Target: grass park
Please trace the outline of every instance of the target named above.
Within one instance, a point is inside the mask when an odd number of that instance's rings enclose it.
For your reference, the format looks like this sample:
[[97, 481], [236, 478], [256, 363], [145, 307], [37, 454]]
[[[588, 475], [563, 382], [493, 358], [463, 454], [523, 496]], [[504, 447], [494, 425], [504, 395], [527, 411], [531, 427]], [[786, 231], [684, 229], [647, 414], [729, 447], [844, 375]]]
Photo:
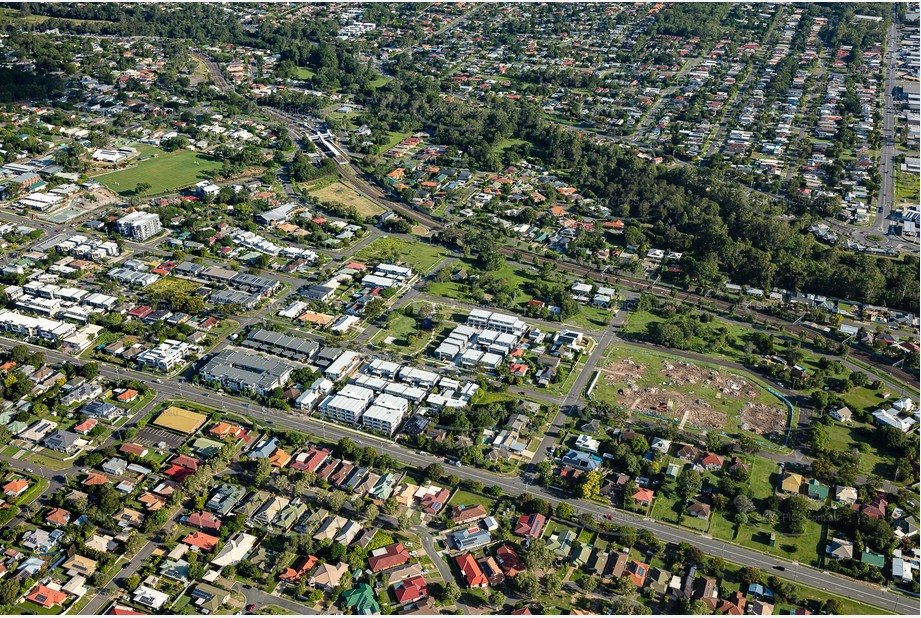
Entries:
[[383, 213], [384, 209], [353, 189], [339, 181], [325, 186], [321, 185], [318, 189], [308, 188], [310, 196], [322, 202], [337, 202], [347, 207], [353, 208], [357, 214], [363, 217], [372, 217]]
[[[147, 197], [174, 192], [203, 180], [210, 178], [212, 172], [221, 168], [221, 161], [212, 156], [186, 150], [180, 150], [170, 153], [159, 151], [151, 152], [150, 157], [139, 161], [131, 167], [112, 172], [105, 172], [97, 175], [93, 178], [122, 197]], [[135, 192], [139, 183], [147, 183], [151, 187], [140, 193]]]

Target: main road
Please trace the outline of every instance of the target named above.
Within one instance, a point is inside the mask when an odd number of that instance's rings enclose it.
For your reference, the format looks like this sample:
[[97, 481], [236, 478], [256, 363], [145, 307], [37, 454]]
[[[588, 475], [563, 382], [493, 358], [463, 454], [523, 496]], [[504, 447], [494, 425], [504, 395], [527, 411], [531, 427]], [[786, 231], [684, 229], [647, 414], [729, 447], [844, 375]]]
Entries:
[[893, 90], [895, 86], [895, 71], [897, 55], [899, 44], [899, 31], [895, 17], [888, 30], [886, 75], [883, 84], [884, 90], [884, 101], [882, 135], [882, 142], [880, 154], [880, 167], [881, 185], [877, 211], [873, 230], [881, 234], [885, 234], [886, 222], [891, 212], [894, 199], [894, 182], [893, 169], [895, 154], [895, 111], [893, 97]]
[[[783, 570], [784, 577], [840, 596], [895, 612], [917, 615], [920, 608], [917, 601], [878, 587], [756, 551], [751, 549], [651, 520], [610, 506], [579, 499], [569, 494], [531, 484], [528, 479], [501, 476], [481, 469], [463, 467], [452, 469], [452, 473], [463, 479], [475, 480], [487, 485], [496, 485], [509, 495], [529, 493], [540, 497], [555, 505], [566, 501], [577, 511], [650, 531], [663, 541], [677, 543], [683, 542], [695, 545], [707, 553], [735, 563], [759, 568], [769, 572]], [[129, 377], [145, 383], [162, 397], [173, 397], [250, 417], [268, 426], [293, 430], [319, 436], [328, 441], [336, 441], [344, 437], [360, 438], [367, 444], [403, 463], [421, 469], [439, 460], [432, 455], [418, 452], [389, 441], [314, 418], [255, 405], [240, 399], [215, 393], [174, 378], [157, 385], [148, 374], [131, 370], [120, 369], [101, 363], [99, 373], [108, 378]], [[72, 363], [73, 358], [63, 353], [36, 346], [29, 346], [44, 353], [48, 361]], [[20, 342], [4, 339], [2, 344], [9, 347]]]

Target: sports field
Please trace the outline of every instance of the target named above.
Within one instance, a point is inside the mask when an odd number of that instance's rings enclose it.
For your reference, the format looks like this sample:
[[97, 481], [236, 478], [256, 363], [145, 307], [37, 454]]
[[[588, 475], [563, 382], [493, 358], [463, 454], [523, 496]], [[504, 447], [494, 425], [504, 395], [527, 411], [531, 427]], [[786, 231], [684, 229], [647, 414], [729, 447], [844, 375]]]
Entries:
[[322, 202], [337, 202], [354, 209], [358, 215], [365, 217], [374, 216], [384, 213], [384, 209], [379, 206], [353, 189], [345, 185], [341, 182], [334, 183], [315, 190], [309, 190], [309, 194]]
[[[120, 195], [126, 197], [144, 197], [173, 192], [210, 177], [210, 173], [221, 168], [221, 160], [211, 156], [186, 150], [180, 150], [170, 153], [158, 151], [158, 155], [141, 161], [132, 167], [95, 176], [96, 180]], [[139, 194], [134, 193], [138, 183], [149, 183], [150, 188]]]

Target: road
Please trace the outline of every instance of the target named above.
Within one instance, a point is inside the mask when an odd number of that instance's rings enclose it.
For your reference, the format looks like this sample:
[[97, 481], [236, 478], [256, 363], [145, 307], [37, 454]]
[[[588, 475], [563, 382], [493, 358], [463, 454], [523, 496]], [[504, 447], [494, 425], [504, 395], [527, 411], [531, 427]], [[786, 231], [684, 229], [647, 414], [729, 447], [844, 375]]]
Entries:
[[[600, 517], [612, 516], [624, 524], [651, 531], [663, 541], [692, 543], [708, 553], [736, 563], [760, 568], [770, 572], [776, 565], [785, 567], [784, 577], [858, 601], [905, 614], [918, 614], [919, 602], [877, 587], [765, 554], [721, 540], [709, 538], [693, 531], [679, 529], [604, 505], [575, 498], [571, 495], [532, 484], [527, 479], [500, 476], [481, 469], [464, 467], [452, 469], [452, 473], [463, 479], [476, 480], [487, 486], [497, 485], [508, 495], [532, 494], [547, 500], [554, 505], [565, 501], [578, 512]], [[270, 426], [304, 432], [331, 441], [359, 436], [367, 444], [403, 463], [421, 469], [438, 460], [433, 455], [423, 454], [391, 442], [379, 439], [362, 432], [316, 419], [269, 408], [252, 406], [244, 400], [215, 394], [196, 386], [171, 379], [163, 384], [155, 384], [149, 375], [137, 371], [120, 369], [118, 375], [142, 381], [165, 397], [175, 397], [249, 417]], [[29, 346], [44, 353], [50, 362], [73, 362], [68, 355], [36, 346]], [[98, 369], [101, 375], [111, 378], [117, 377], [115, 368], [104, 364]]]
[[881, 235], [885, 235], [888, 218], [891, 212], [894, 201], [894, 178], [893, 171], [896, 152], [895, 145], [895, 110], [893, 98], [893, 92], [895, 85], [895, 72], [897, 53], [899, 46], [899, 32], [895, 18], [888, 30], [887, 53], [887, 64], [886, 68], [882, 134], [882, 144], [880, 154], [880, 164], [881, 185], [877, 211], [873, 229]]
[[[448, 564], [440, 554], [436, 546], [430, 530], [424, 526], [416, 526], [411, 529], [419, 538], [428, 557], [435, 565], [440, 575], [442, 580], [445, 584], [452, 581], [457, 581]], [[465, 614], [471, 613], [467, 607], [460, 598], [457, 602], [458, 609]]]
[[296, 615], [316, 615], [322, 613], [314, 609], [286, 598], [267, 593], [254, 587], [237, 583], [233, 589], [243, 594], [246, 599], [246, 604], [256, 604], [257, 608], [272, 605], [282, 608]]

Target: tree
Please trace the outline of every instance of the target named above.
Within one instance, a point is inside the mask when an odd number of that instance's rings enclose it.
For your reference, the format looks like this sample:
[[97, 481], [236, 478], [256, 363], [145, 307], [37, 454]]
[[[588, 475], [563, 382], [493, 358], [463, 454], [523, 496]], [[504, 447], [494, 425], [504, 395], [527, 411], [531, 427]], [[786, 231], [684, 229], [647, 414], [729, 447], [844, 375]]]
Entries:
[[444, 469], [442, 465], [438, 463], [432, 463], [424, 469], [424, 474], [425, 478], [433, 481], [437, 481], [441, 479], [445, 474]]
[[743, 566], [737, 573], [741, 582], [749, 584], [757, 584], [761, 583], [763, 575], [760, 569], [748, 566]]
[[143, 194], [152, 188], [152, 184], [145, 182], [138, 182], [134, 190], [134, 195], [141, 195]]
[[599, 583], [597, 578], [593, 574], [583, 578], [581, 582], [581, 587], [585, 592], [589, 594], [595, 591]]
[[524, 553], [523, 559], [529, 569], [546, 571], [551, 567], [554, 562], [555, 558], [554, 554], [543, 540], [534, 539]]
[[572, 506], [565, 502], [560, 502], [557, 506], [555, 510], [555, 514], [558, 518], [566, 520], [571, 519], [575, 515], [575, 511]]
[[370, 522], [374, 522], [377, 518], [379, 514], [379, 510], [377, 506], [373, 503], [369, 503], [363, 508], [363, 513], [366, 521]]
[[540, 585], [535, 575], [529, 571], [515, 575], [512, 579], [515, 589], [521, 593], [526, 598], [534, 599], [538, 597], [540, 593]]
[[737, 438], [737, 444], [740, 451], [746, 454], [751, 454], [758, 451], [758, 446], [754, 437], [746, 433], [740, 433]]
[[676, 492], [685, 501], [695, 496], [699, 493], [702, 483], [701, 475], [695, 470], [688, 468], [684, 468], [679, 474], [676, 480]]
[[261, 486], [270, 478], [272, 471], [271, 461], [267, 458], [262, 458], [257, 463], [253, 477], [253, 481], [256, 486]]
[[584, 478], [580, 486], [580, 496], [584, 499], [591, 499], [597, 497], [600, 493], [601, 483], [603, 478], [599, 470], [593, 470], [585, 474]]
[[496, 608], [500, 608], [505, 604], [506, 598], [505, 594], [503, 594], [501, 590], [493, 588], [488, 596], [488, 601], [490, 605]]
[[446, 605], [454, 605], [461, 595], [461, 591], [458, 585], [454, 581], [450, 581], [442, 587], [441, 594], [441, 601]]

